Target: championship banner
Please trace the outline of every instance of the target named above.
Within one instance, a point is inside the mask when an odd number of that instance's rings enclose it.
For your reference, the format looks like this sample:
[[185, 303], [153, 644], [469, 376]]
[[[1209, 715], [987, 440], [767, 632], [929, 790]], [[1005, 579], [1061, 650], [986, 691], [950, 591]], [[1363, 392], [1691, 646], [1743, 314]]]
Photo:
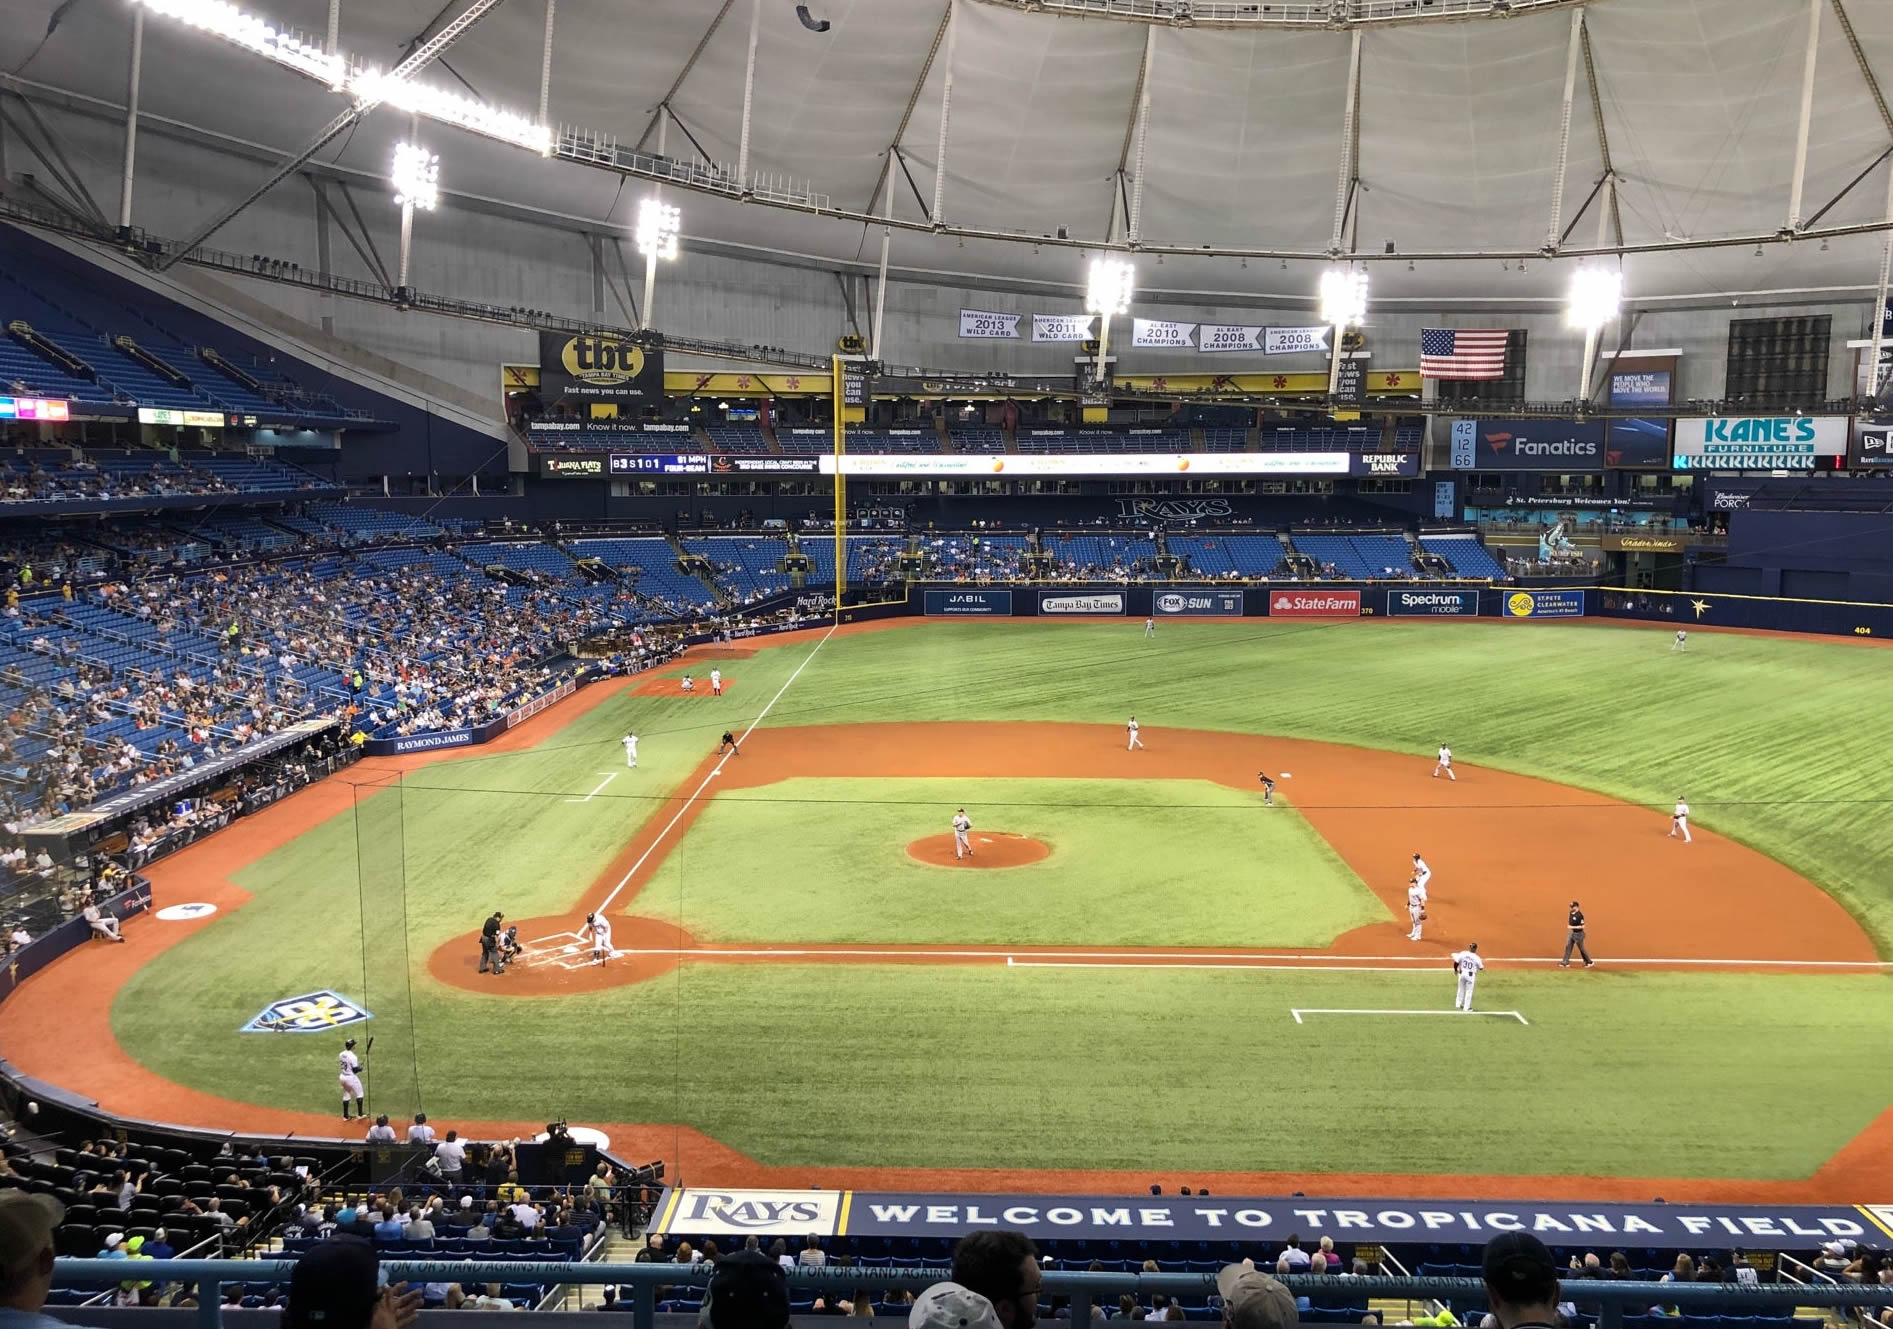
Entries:
[[1160, 592], [1153, 597], [1153, 616], [1242, 617], [1244, 610], [1244, 597], [1241, 591], [1192, 591]]
[[928, 590], [924, 592], [923, 612], [925, 616], [1011, 616], [1013, 591], [1002, 589], [990, 590]]
[[860, 1191], [762, 1190], [667, 1189], [659, 1198], [650, 1231], [673, 1236], [862, 1237], [953, 1239], [984, 1229], [1018, 1229], [1041, 1244], [1049, 1239], [1201, 1242], [1255, 1239], [1275, 1243], [1295, 1232], [1310, 1246], [1326, 1235], [1339, 1242], [1386, 1245], [1453, 1243], [1479, 1244], [1503, 1232], [1532, 1232], [1551, 1245], [1619, 1245], [1680, 1250], [1725, 1250], [1732, 1245], [1803, 1250], [1834, 1240], [1876, 1241], [1888, 1213], [1882, 1205], [1724, 1205], [1512, 1202], [1286, 1197], [1224, 1197], [891, 1193]]
[[1126, 597], [1121, 593], [1073, 593], [1040, 591], [1038, 609], [1040, 615], [1123, 615], [1126, 611]]
[[[1116, 386], [1122, 391], [1168, 395], [1232, 393], [1260, 396], [1327, 396], [1330, 376], [1326, 370], [1314, 371], [1215, 373], [1124, 373], [1116, 376]], [[1372, 369], [1366, 374], [1364, 388], [1367, 397], [1418, 398], [1422, 391], [1422, 379], [1417, 369], [1393, 370]], [[1069, 376], [1057, 390], [1069, 390]]]
[[1032, 340], [1036, 342], [1082, 342], [1092, 337], [1095, 316], [1087, 314], [1065, 315], [1033, 314]]
[[1140, 348], [1194, 349], [1192, 337], [1197, 327], [1196, 323], [1187, 323], [1137, 318], [1133, 320], [1132, 346]]
[[1332, 329], [1327, 325], [1297, 327], [1268, 327], [1265, 333], [1263, 350], [1265, 354], [1272, 355], [1311, 352], [1327, 352], [1330, 348], [1328, 339]]
[[1861, 423], [1856, 426], [1856, 457], [1855, 464], [1864, 468], [1878, 468], [1893, 467], [1893, 424], [1871, 424]]
[[1272, 617], [1305, 618], [1310, 617], [1356, 617], [1360, 616], [1362, 593], [1358, 590], [1314, 591], [1276, 590], [1269, 593], [1268, 614]]
[[632, 341], [613, 337], [540, 333], [540, 393], [547, 407], [561, 401], [583, 405], [608, 404], [635, 409], [664, 400], [665, 382], [662, 347], [646, 347]]
[[1479, 616], [1479, 592], [1474, 590], [1414, 591], [1394, 589], [1387, 592], [1386, 613], [1391, 616]]
[[1202, 324], [1198, 340], [1198, 349], [1205, 352], [1234, 352], [1259, 350], [1264, 327], [1257, 325], [1220, 325]]
[[1562, 590], [1558, 591], [1514, 591], [1502, 597], [1502, 616], [1510, 619], [1581, 617], [1586, 613], [1584, 590]]
[[1847, 449], [1849, 418], [1841, 416], [1680, 417], [1676, 422], [1672, 467], [1677, 470], [1814, 470], [1817, 457], [1845, 457]]
[[1021, 335], [1019, 325], [1022, 315], [973, 310], [961, 309], [959, 335], [963, 339], [1019, 339]]

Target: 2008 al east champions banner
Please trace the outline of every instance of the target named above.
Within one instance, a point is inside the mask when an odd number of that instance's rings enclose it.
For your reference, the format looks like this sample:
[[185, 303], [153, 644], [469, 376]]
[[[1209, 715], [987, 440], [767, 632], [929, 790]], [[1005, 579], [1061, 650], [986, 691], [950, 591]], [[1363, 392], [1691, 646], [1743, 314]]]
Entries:
[[1207, 352], [1229, 352], [1260, 350], [1260, 338], [1265, 329], [1260, 325], [1222, 325], [1204, 324], [1199, 328], [1198, 349]]

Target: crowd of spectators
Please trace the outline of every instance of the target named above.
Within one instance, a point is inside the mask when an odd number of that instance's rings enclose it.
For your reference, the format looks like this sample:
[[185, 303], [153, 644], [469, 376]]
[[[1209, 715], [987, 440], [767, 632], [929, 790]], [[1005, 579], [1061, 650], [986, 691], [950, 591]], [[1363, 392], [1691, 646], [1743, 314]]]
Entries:
[[109, 500], [156, 496], [203, 496], [235, 492], [220, 478], [211, 472], [183, 463], [157, 460], [142, 468], [106, 469], [89, 459], [71, 461], [50, 470], [43, 461], [15, 457], [0, 463], [0, 500], [11, 502], [58, 500]]

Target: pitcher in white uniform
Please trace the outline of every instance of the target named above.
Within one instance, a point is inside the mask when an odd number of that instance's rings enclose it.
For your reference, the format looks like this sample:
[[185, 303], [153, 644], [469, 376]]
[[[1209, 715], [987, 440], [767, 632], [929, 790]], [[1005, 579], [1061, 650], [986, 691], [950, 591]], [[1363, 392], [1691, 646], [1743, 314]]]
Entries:
[[622, 739], [625, 755], [627, 768], [637, 768], [637, 751], [639, 740], [635, 734], [627, 733]]
[[970, 819], [961, 807], [951, 821], [955, 841], [956, 859], [973, 855], [969, 835], [971, 827]]
[[1465, 950], [1453, 953], [1451, 960], [1457, 977], [1455, 1009], [1471, 1013], [1474, 989], [1478, 975], [1484, 967], [1484, 962], [1478, 954], [1478, 947], [1475, 941]]
[[722, 679], [720, 668], [713, 668], [710, 674], [712, 696], [722, 696]]
[[1675, 805], [1672, 820], [1672, 828], [1669, 834], [1672, 839], [1680, 834], [1686, 843], [1692, 842], [1688, 824], [1689, 808], [1685, 800], [1679, 797]]

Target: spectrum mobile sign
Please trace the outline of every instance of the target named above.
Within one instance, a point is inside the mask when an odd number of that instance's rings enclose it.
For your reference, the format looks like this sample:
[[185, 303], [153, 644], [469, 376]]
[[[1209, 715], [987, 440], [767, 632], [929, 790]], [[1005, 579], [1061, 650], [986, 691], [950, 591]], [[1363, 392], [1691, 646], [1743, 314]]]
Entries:
[[1479, 616], [1479, 592], [1475, 590], [1411, 591], [1395, 589], [1388, 592], [1386, 613], [1395, 616]]
[[1777, 416], [1773, 417], [1689, 417], [1677, 419], [1672, 465], [1675, 470], [1814, 470], [1817, 457], [1841, 457], [1846, 454], [1849, 430], [1848, 417]]
[[1358, 617], [1361, 612], [1361, 592], [1356, 590], [1315, 591], [1276, 590], [1270, 592], [1268, 599], [1268, 614], [1272, 617], [1303, 618], [1326, 617]]

